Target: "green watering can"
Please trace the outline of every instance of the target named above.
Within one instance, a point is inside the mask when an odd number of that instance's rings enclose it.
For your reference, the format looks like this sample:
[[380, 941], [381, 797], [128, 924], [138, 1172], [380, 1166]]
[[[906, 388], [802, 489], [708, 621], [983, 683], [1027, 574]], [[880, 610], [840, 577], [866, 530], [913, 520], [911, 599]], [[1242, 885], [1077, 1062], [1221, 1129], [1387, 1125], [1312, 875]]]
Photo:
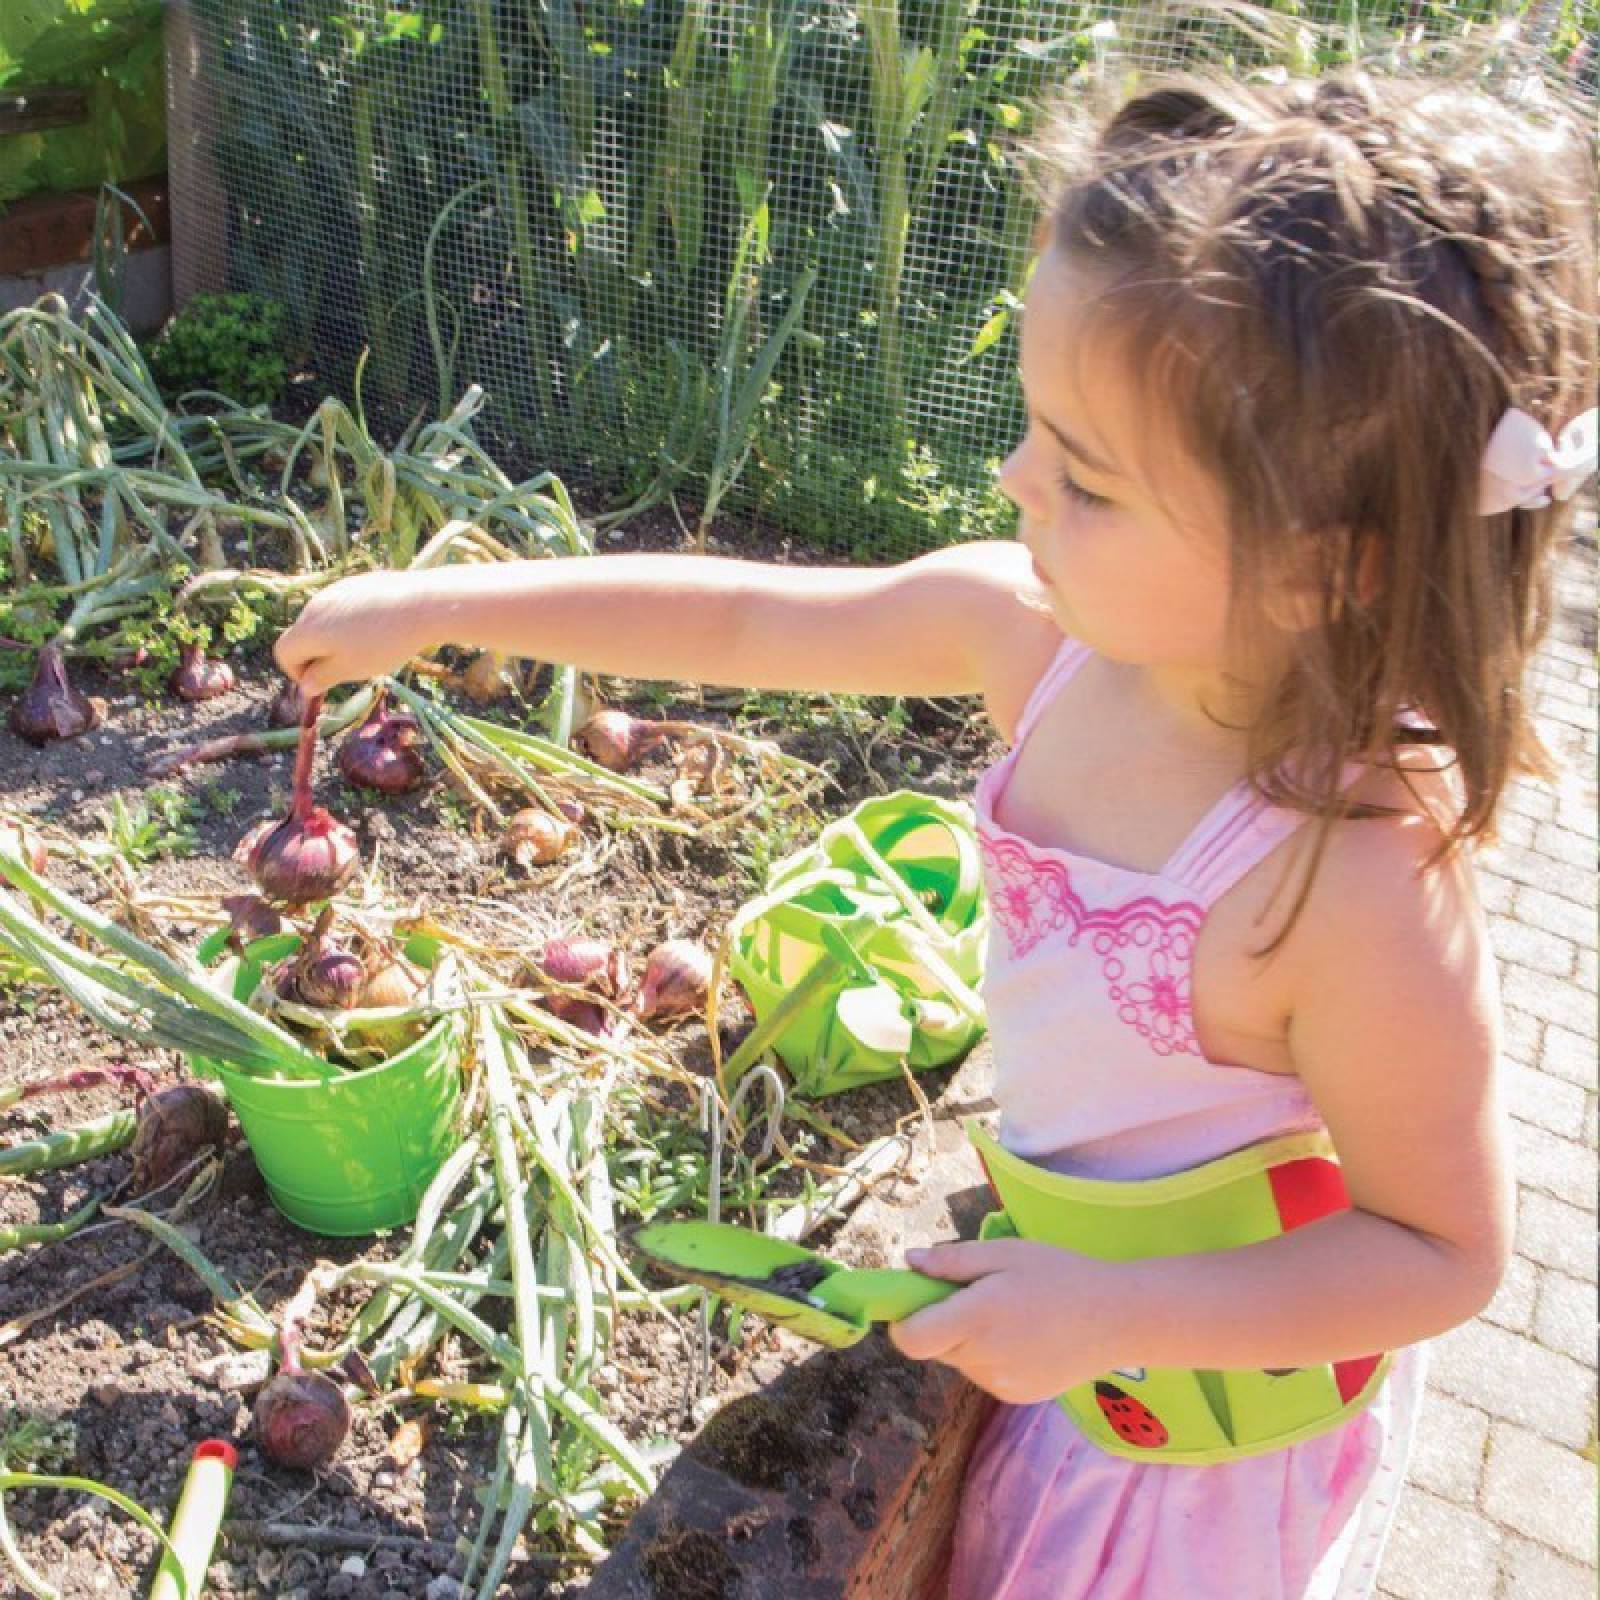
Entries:
[[693, 1283], [796, 1334], [832, 1348], [845, 1348], [863, 1339], [874, 1323], [898, 1321], [949, 1296], [961, 1286], [906, 1269], [851, 1269], [791, 1243], [733, 1225], [698, 1221], [646, 1224], [627, 1235], [631, 1250], [670, 1276]]
[[818, 1098], [902, 1073], [902, 1061], [914, 1070], [944, 1065], [965, 1055], [986, 1025], [978, 988], [988, 927], [977, 842], [969, 807], [907, 790], [870, 799], [823, 829], [817, 840], [773, 867], [763, 894], [737, 911], [728, 928], [729, 966], [760, 1021], [822, 960], [833, 972], [778, 1036], [773, 1045], [801, 1096]]

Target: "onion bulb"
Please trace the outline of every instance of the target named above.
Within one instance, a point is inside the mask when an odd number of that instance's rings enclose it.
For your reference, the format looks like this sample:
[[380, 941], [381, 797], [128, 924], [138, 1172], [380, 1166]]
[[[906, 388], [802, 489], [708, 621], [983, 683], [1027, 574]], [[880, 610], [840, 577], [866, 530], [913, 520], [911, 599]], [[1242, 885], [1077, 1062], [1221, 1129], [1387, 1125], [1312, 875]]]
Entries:
[[289, 679], [279, 691], [269, 706], [267, 720], [270, 727], [278, 729], [296, 726], [303, 720], [304, 698], [298, 684]]
[[[625, 956], [620, 950], [599, 938], [581, 937], [548, 941], [534, 966], [533, 975], [543, 982], [568, 986], [614, 1002], [623, 999], [629, 982]], [[554, 1015], [587, 1032], [602, 1036], [614, 1032], [617, 1024], [613, 1013], [604, 1005], [584, 999], [582, 995], [551, 990], [544, 998], [544, 1006]]]
[[180, 662], [171, 679], [171, 686], [181, 699], [192, 702], [201, 702], [231, 691], [236, 684], [235, 673], [225, 662], [206, 657], [202, 645], [188, 644], [180, 649]]
[[663, 732], [618, 710], [608, 709], [595, 712], [586, 720], [575, 735], [576, 742], [593, 761], [610, 771], [627, 772], [637, 765], [647, 751], [664, 736]]
[[311, 932], [295, 955], [278, 968], [273, 978], [273, 986], [280, 998], [323, 1009], [347, 1010], [356, 1004], [365, 979], [365, 973], [361, 959], [329, 937], [333, 908], [324, 906]]
[[426, 767], [421, 747], [423, 738], [419, 724], [409, 714], [377, 710], [341, 744], [338, 759], [339, 772], [353, 785], [395, 795], [415, 788], [424, 778]]
[[508, 697], [517, 687], [515, 678], [504, 657], [493, 651], [483, 650], [475, 657], [462, 676], [461, 683], [463, 691], [475, 704], [486, 705]]
[[201, 1083], [187, 1082], [166, 1087], [147, 1097], [140, 1107], [134, 1139], [130, 1148], [133, 1164], [133, 1191], [139, 1195], [163, 1186], [202, 1152], [221, 1145], [227, 1134], [228, 1112], [219, 1095]]
[[312, 804], [311, 775], [321, 697], [316, 695], [305, 703], [296, 758], [290, 814], [280, 822], [261, 824], [244, 837], [234, 856], [249, 868], [266, 898], [292, 906], [328, 899], [353, 874], [360, 860], [356, 835], [328, 811]]
[[691, 1015], [705, 1011], [712, 972], [712, 958], [695, 941], [673, 938], [657, 946], [650, 952], [635, 1009], [640, 1019], [655, 1020]]
[[545, 864], [565, 853], [579, 838], [578, 830], [565, 817], [557, 817], [539, 808], [529, 807], [515, 813], [508, 822], [502, 841], [502, 849], [517, 865], [525, 867]]
[[253, 1410], [253, 1427], [262, 1450], [274, 1463], [296, 1470], [313, 1471], [329, 1463], [351, 1430], [352, 1410], [340, 1384], [323, 1373], [305, 1371], [302, 1361], [303, 1320], [310, 1307], [310, 1297], [303, 1291], [293, 1296], [285, 1309], [279, 1333], [280, 1370], [258, 1395]]
[[54, 740], [76, 737], [97, 726], [102, 717], [98, 705], [73, 687], [67, 677], [64, 659], [57, 645], [47, 644], [41, 648], [33, 679], [12, 707], [9, 726], [23, 739], [38, 746]]
[[24, 824], [17, 822], [0, 822], [0, 848], [20, 858], [36, 876], [43, 876], [48, 867], [48, 854], [43, 841]]

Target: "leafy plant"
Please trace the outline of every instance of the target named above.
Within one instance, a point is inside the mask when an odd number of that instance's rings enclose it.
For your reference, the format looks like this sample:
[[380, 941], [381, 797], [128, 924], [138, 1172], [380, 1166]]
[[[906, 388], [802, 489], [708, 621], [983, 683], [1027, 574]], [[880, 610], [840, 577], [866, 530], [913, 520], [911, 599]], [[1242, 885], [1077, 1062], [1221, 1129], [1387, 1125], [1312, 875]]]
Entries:
[[196, 853], [199, 841], [193, 826], [195, 803], [180, 792], [162, 787], [146, 787], [130, 807], [119, 794], [112, 796], [110, 807], [100, 813], [109, 848], [138, 868], [164, 857], [185, 857]]
[[242, 293], [196, 294], [163, 330], [149, 351], [150, 368], [164, 395], [173, 400], [189, 392], [204, 391], [222, 395], [244, 406], [272, 403], [281, 394], [289, 373], [284, 353], [285, 319], [282, 307], [260, 294]]

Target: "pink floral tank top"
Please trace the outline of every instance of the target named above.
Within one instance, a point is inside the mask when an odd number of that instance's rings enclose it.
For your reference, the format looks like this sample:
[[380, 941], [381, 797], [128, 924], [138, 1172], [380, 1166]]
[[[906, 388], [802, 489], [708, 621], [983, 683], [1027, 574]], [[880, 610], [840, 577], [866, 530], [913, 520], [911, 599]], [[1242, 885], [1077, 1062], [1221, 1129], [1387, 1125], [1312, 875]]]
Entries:
[[1090, 654], [1088, 647], [1068, 639], [1042, 676], [1022, 711], [1012, 750], [980, 777], [974, 806], [991, 916], [984, 990], [995, 1063], [994, 1097], [1001, 1111], [1000, 1142], [1020, 1156], [1084, 1176], [1130, 1180], [1165, 1175], [1270, 1137], [1322, 1126], [1314, 1105], [1298, 1078], [1205, 1058], [1196, 1042], [1191, 1005], [1191, 967], [1198, 933], [1212, 904], [1307, 819], [1302, 813], [1268, 805], [1241, 783], [1223, 797], [1157, 873], [1144, 873], [1026, 840], [1000, 827], [994, 814], [1022, 746], [1046, 706]]

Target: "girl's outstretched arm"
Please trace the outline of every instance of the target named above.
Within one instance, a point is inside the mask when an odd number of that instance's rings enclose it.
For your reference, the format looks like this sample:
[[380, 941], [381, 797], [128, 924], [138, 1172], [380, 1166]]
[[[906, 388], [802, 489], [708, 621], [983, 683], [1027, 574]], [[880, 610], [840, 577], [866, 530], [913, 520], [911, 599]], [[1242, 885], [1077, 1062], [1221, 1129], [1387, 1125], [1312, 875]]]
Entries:
[[682, 680], [754, 688], [932, 696], [979, 692], [989, 688], [989, 658], [1014, 647], [1018, 629], [1048, 630], [1051, 625], [1017, 598], [1032, 583], [1029, 553], [1013, 541], [982, 541], [952, 547], [891, 567], [804, 567], [678, 554], [636, 554], [459, 565], [416, 573], [384, 571], [347, 578], [316, 595], [275, 647], [280, 667], [311, 693], [394, 670], [413, 655], [445, 643], [475, 646], [625, 677]]
[[1260, 1243], [1229, 1251], [1109, 1264], [1023, 1241], [962, 1244], [911, 1253], [912, 1265], [974, 1287], [894, 1327], [893, 1338], [909, 1355], [943, 1359], [1007, 1401], [1040, 1400], [1116, 1367], [1277, 1368], [1354, 1358], [1422, 1340], [1468, 1320], [1489, 1302], [1510, 1258], [1514, 1209], [1505, 1117], [1497, 1090], [1498, 1000], [1486, 931], [1464, 862], [1415, 877], [1435, 838], [1425, 823], [1379, 820], [1341, 825], [1286, 954], [1292, 953], [1290, 1041], [1294, 1061], [1338, 1149], [1352, 1208]]

